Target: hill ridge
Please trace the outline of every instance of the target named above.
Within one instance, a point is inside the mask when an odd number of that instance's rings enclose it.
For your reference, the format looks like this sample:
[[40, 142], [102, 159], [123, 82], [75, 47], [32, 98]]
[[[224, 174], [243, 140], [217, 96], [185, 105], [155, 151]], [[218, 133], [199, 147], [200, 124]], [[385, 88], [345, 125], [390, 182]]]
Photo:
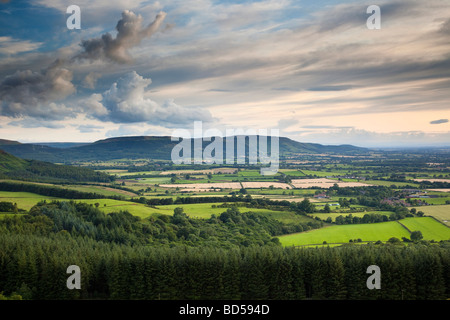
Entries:
[[[170, 160], [172, 150], [180, 141], [172, 141], [170, 136], [123, 136], [103, 139], [80, 145], [69, 146], [65, 148], [54, 147], [41, 144], [16, 144], [0, 145], [4, 150], [9, 153], [23, 159], [30, 159], [58, 163], [69, 163], [75, 161], [88, 161], [97, 160], [102, 161], [120, 159], [126, 158], [131, 159], [141, 159], [145, 158], [159, 160]], [[285, 157], [300, 154], [317, 154], [328, 153], [337, 154], [356, 153], [365, 153], [369, 149], [348, 145], [325, 145], [314, 143], [309, 143], [299, 142], [286, 137], [279, 137], [279, 147], [280, 157]], [[223, 137], [224, 147], [224, 154], [227, 139], [237, 139], [238, 136]], [[203, 147], [211, 143], [210, 141], [202, 141]], [[248, 136], [246, 136], [246, 150], [248, 150]], [[270, 139], [267, 139], [268, 145], [268, 150], [270, 150]], [[190, 138], [191, 144], [194, 142]]]

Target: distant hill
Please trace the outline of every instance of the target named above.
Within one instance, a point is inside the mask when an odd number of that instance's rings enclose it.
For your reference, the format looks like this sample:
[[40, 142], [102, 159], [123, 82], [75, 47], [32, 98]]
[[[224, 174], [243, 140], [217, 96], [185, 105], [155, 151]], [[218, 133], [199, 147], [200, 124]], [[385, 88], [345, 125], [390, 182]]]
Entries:
[[0, 146], [3, 145], [16, 145], [21, 144], [20, 142], [3, 139], [0, 139]]
[[73, 142], [75, 143], [67, 142], [69, 143], [61, 142], [50, 142], [48, 143], [35, 143], [35, 145], [39, 145], [44, 146], [55, 148], [69, 148], [73, 147], [82, 146], [89, 144], [90, 143], [79, 143]]
[[7, 172], [22, 170], [28, 166], [28, 162], [25, 160], [16, 157], [2, 150], [0, 150], [0, 173], [9, 173]]
[[[93, 161], [97, 160], [102, 161], [127, 158], [128, 159], [148, 159], [171, 160], [171, 154], [173, 147], [179, 143], [178, 141], [171, 141], [171, 137], [167, 136], [134, 136], [130, 137], [120, 137], [101, 140], [87, 144], [76, 144], [72, 146], [68, 145], [55, 147], [50, 144], [10, 144], [0, 145], [1, 148], [10, 153], [21, 158], [45, 161], [56, 163], [69, 163], [73, 161]], [[301, 143], [285, 137], [279, 137], [279, 148], [280, 156], [284, 157], [302, 154], [312, 154], [331, 153], [335, 154], [364, 153], [369, 150], [349, 145], [333, 146], [327, 146], [319, 144], [307, 143]], [[229, 137], [224, 140], [234, 138], [236, 147], [237, 137]], [[203, 141], [203, 148], [211, 143]], [[246, 150], [248, 150], [248, 136], [246, 142]], [[269, 143], [268, 150], [270, 150], [270, 138]], [[190, 144], [193, 145], [193, 139]]]
[[85, 168], [63, 165], [57, 165], [52, 163], [35, 160], [27, 160], [21, 159], [2, 150], [0, 150], [0, 179], [9, 179], [33, 181], [46, 182], [109, 182], [114, 179], [109, 175]]

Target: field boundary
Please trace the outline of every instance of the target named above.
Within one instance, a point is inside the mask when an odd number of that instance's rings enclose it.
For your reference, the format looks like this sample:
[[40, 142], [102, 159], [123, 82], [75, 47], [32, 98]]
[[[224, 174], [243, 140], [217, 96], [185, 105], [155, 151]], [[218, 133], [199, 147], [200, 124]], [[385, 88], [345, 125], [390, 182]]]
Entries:
[[428, 215], [425, 217], [430, 217], [434, 219], [434, 220], [447, 227], [448, 228], [450, 228], [450, 226], [449, 226], [443, 222], [433, 216], [428, 216]]
[[410, 229], [400, 222], [401, 221], [396, 220], [397, 224], [398, 223], [404, 228], [411, 234], [412, 232]]
[[374, 243], [382, 240], [379, 240], [375, 241], [362, 241], [350, 242], [346, 242], [328, 243], [319, 243], [299, 245], [287, 246], [285, 247], [291, 247], [298, 248], [308, 246], [321, 246], [332, 245], [336, 245], [343, 244], [341, 245], [349, 244], [353, 244], [370, 243]]

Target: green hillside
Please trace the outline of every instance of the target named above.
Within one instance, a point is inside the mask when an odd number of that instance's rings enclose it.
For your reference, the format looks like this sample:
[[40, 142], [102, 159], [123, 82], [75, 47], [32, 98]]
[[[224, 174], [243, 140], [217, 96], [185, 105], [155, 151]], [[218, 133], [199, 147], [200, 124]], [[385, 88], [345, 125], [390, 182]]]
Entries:
[[16, 157], [3, 151], [4, 150], [0, 150], [0, 173], [7, 173], [12, 171], [21, 170], [28, 166], [28, 162], [22, 159]]
[[25, 160], [12, 155], [0, 149], [0, 179], [11, 179], [44, 182], [95, 182], [109, 182], [113, 180], [112, 177], [104, 173], [94, 171], [90, 169], [63, 165], [57, 165], [46, 162], [34, 160]]
[[[52, 162], [90, 161], [97, 160], [104, 161], [127, 158], [128, 159], [141, 159], [145, 158], [150, 159], [171, 160], [171, 155], [172, 149], [180, 142], [171, 140], [170, 136], [134, 136], [132, 137], [120, 137], [101, 140], [92, 143], [81, 145], [74, 144], [70, 148], [70, 144], [66, 144], [64, 148], [58, 147], [54, 147], [58, 144], [0, 144], [4, 150], [18, 157], [25, 159], [31, 159]], [[337, 153], [341, 154], [350, 153], [359, 153], [366, 152], [367, 149], [347, 145], [337, 146], [327, 146], [318, 144], [298, 142], [285, 137], [279, 137], [279, 151], [281, 157], [289, 156], [297, 154]], [[223, 138], [224, 158], [226, 155], [226, 143], [227, 139], [234, 139], [234, 154], [237, 155], [237, 136]], [[246, 156], [248, 156], [249, 144], [249, 138], [246, 136], [245, 143]], [[203, 149], [211, 143], [208, 141], [203, 141]], [[270, 139], [266, 139], [268, 144], [267, 148], [270, 152]], [[192, 148], [195, 140], [191, 139]]]

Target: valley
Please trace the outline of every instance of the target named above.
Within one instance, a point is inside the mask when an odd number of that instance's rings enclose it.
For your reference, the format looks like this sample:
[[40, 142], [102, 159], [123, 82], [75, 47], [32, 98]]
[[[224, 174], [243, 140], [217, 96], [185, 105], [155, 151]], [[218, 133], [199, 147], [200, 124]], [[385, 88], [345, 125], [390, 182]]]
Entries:
[[[273, 175], [261, 175], [261, 165], [237, 164], [174, 164], [166, 159], [118, 156], [114, 159], [103, 159], [101, 152], [95, 152], [83, 159], [77, 158], [63, 164], [21, 158], [3, 151], [0, 158], [0, 229], [6, 254], [17, 245], [26, 246], [29, 241], [56, 241], [69, 251], [87, 241], [93, 246], [102, 246], [102, 255], [89, 265], [77, 258], [77, 263], [87, 268], [96, 267], [95, 289], [91, 284], [81, 294], [81, 298], [98, 297], [134, 298], [112, 280], [120, 276], [116, 273], [101, 273], [101, 265], [115, 265], [114, 258], [123, 249], [131, 256], [146, 254], [153, 256], [158, 249], [164, 255], [176, 254], [187, 261], [202, 259], [215, 263], [218, 254], [231, 259], [236, 249], [242, 253], [236, 266], [240, 275], [234, 297], [255, 297], [255, 292], [248, 291], [245, 278], [248, 271], [245, 260], [260, 251], [269, 267], [275, 264], [269, 257], [273, 254], [293, 268], [297, 254], [292, 255], [291, 249], [301, 255], [312, 254], [325, 261], [339, 255], [342, 263], [350, 261], [350, 252], [361, 250], [363, 256], [374, 249], [381, 262], [391, 250], [407, 250], [413, 254], [418, 250], [448, 250], [450, 232], [450, 153], [416, 153], [373, 150], [338, 153], [295, 153], [292, 145], [281, 161], [279, 171]], [[74, 297], [60, 290], [49, 292], [31, 288], [32, 282], [21, 287], [23, 271], [18, 274], [5, 271], [14, 281], [0, 278], [0, 284], [10, 295], [13, 291], [33, 297]], [[164, 281], [174, 281], [181, 276], [153, 269], [152, 276], [165, 277], [163, 282], [147, 280], [168, 299], [204, 297], [205, 291], [184, 295], [173, 285], [162, 285]], [[302, 299], [334, 297], [347, 298], [355, 294], [351, 290], [345, 295], [334, 296], [333, 289], [324, 295], [307, 291], [310, 279], [304, 274], [300, 291], [289, 291], [290, 296]], [[213, 268], [224, 282], [228, 273], [217, 266]], [[68, 144], [58, 148], [69, 150], [88, 146]], [[135, 296], [155, 298], [153, 294], [143, 291]], [[200, 278], [206, 285], [218, 278]], [[226, 260], [227, 269], [233, 266], [235, 260]], [[172, 264], [155, 257], [155, 263]], [[189, 250], [189, 254], [181, 255], [178, 250]], [[82, 251], [97, 256], [89, 248]], [[287, 282], [286, 274], [277, 274]], [[229, 297], [223, 291], [217, 297]], [[136, 268], [147, 268], [137, 262]], [[314, 263], [306, 258], [302, 263]], [[321, 250], [339, 250], [331, 252]]]

